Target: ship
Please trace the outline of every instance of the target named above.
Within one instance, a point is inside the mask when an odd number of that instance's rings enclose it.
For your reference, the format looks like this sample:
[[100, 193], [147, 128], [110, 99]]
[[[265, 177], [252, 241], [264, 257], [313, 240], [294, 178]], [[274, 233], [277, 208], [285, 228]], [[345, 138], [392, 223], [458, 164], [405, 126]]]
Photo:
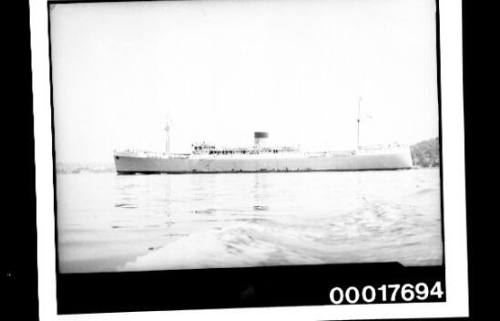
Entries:
[[410, 146], [398, 144], [363, 146], [359, 146], [359, 131], [360, 119], [358, 110], [358, 143], [356, 148], [351, 150], [344, 150], [311, 152], [301, 151], [299, 147], [289, 146], [274, 146], [268, 145], [269, 133], [264, 131], [255, 131], [253, 137], [253, 146], [247, 147], [221, 148], [205, 142], [192, 144], [190, 153], [170, 153], [169, 125], [165, 126], [166, 136], [165, 153], [133, 150], [114, 151], [114, 160], [117, 174], [157, 174], [161, 173], [172, 174], [234, 173], [283, 172], [353, 171], [372, 170], [388, 170], [411, 169], [413, 165]]

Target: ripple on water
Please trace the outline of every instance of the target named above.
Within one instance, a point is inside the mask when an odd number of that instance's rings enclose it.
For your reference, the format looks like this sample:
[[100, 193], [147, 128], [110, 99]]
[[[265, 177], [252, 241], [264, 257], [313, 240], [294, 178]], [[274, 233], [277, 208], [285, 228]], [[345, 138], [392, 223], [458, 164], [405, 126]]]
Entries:
[[[110, 265], [100, 267], [94, 257], [114, 257], [114, 249], [119, 248], [123, 256], [129, 255], [125, 269], [150, 269], [249, 266], [272, 264], [305, 264], [355, 262], [394, 260], [406, 264], [429, 264], [441, 261], [442, 248], [439, 182], [439, 170], [336, 173], [302, 173], [241, 175], [236, 174], [204, 176], [200, 175], [127, 176], [119, 177], [109, 174], [86, 176], [82, 174], [60, 176], [58, 183], [58, 225], [62, 259], [70, 267], [79, 266], [70, 262], [85, 262], [85, 266], [92, 266], [92, 271], [110, 269]], [[133, 244], [139, 236], [145, 243]], [[103, 242], [91, 242], [98, 239]]]

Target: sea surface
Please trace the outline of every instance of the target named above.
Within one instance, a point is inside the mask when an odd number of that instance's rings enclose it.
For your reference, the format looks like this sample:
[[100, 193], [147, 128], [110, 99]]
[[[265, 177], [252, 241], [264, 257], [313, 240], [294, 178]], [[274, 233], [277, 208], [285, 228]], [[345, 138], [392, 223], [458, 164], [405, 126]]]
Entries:
[[389, 171], [281, 173], [197, 174], [173, 175], [117, 175], [113, 173], [95, 173], [57, 174], [57, 216], [59, 268], [64, 273], [118, 271], [136, 271], [203, 268], [398, 261], [405, 265], [442, 265], [442, 251], [439, 168]]

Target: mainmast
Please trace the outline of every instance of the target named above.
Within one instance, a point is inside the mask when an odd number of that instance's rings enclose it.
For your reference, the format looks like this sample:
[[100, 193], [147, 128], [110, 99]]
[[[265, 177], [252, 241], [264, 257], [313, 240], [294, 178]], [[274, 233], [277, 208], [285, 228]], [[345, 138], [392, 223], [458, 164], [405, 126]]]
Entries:
[[361, 116], [360, 112], [361, 100], [361, 95], [359, 98], [358, 105], [358, 109], [357, 126], [357, 149], [361, 148], [360, 147], [360, 114]]

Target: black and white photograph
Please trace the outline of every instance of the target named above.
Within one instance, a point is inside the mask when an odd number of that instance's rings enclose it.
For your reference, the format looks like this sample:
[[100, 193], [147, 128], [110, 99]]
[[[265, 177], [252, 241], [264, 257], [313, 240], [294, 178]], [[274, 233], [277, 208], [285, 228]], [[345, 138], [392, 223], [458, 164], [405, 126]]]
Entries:
[[[342, 283], [342, 288], [325, 279], [326, 304], [412, 303], [447, 302], [449, 273], [445, 268], [448, 215], [443, 172], [451, 158], [443, 157], [443, 110], [441, 96], [439, 1], [433, 0], [174, 0], [164, 1], [47, 1], [47, 83], [51, 105], [43, 106], [50, 139], [51, 174], [53, 234], [59, 313], [114, 312], [106, 309], [61, 308], [68, 300], [63, 280], [168, 275], [256, 271], [312, 271], [343, 266], [375, 279], [380, 271], [386, 274], [377, 284]], [[266, 301], [258, 286], [245, 279], [238, 301], [213, 306], [167, 303], [165, 310], [236, 307], [301, 306], [300, 301]], [[390, 268], [412, 277], [407, 282], [397, 281], [399, 293], [384, 280], [398, 277]], [[144, 311], [133, 306], [115, 312]]]
[[194, 1], [138, 3], [51, 4], [51, 42], [59, 267], [61, 273], [140, 270], [396, 261], [406, 265], [442, 265], [440, 194], [439, 119], [437, 96], [434, 1], [309, 1], [295, 0], [284, 6], [280, 1]]

